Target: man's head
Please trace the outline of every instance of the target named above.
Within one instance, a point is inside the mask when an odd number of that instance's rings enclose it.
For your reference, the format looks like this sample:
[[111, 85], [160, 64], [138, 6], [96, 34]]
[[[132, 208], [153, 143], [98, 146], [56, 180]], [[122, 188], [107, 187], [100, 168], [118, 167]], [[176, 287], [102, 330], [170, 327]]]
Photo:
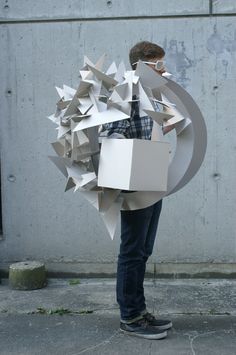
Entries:
[[131, 64], [133, 70], [135, 70], [137, 62], [141, 60], [145, 62], [152, 62], [148, 65], [151, 67], [160, 74], [164, 73], [165, 71], [164, 67], [159, 69], [160, 68], [156, 68], [155, 63], [164, 59], [165, 53], [164, 49], [156, 44], [147, 41], [143, 41], [136, 44], [136, 45], [132, 47], [129, 53], [130, 64]]

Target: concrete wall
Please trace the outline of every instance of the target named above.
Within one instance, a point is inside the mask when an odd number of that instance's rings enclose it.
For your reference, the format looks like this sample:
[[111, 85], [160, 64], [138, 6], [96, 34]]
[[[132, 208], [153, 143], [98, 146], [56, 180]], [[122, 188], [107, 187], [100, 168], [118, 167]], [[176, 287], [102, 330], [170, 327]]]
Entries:
[[114, 241], [110, 240], [97, 212], [77, 193], [70, 192], [64, 193], [65, 181], [46, 156], [54, 154], [49, 143], [55, 140], [56, 135], [55, 126], [45, 117], [54, 112], [57, 96], [54, 86], [65, 84], [76, 87], [78, 83], [78, 74], [85, 54], [94, 61], [106, 51], [108, 64], [114, 59], [118, 62], [123, 58], [128, 66], [128, 51], [137, 41], [146, 40], [157, 42], [165, 48], [168, 68], [178, 82], [190, 92], [201, 108], [208, 128], [208, 148], [204, 163], [197, 175], [184, 189], [165, 200], [155, 251], [149, 266], [149, 272], [155, 272], [157, 263], [164, 263], [159, 268], [173, 272], [176, 268], [173, 264], [193, 263], [195, 270], [202, 264], [206, 270], [212, 270], [212, 265], [219, 265], [218, 270], [223, 270], [223, 265], [232, 271], [236, 264], [236, 225], [235, 210], [236, 194], [235, 190], [236, 172], [236, 102], [235, 98], [236, 84], [236, 6], [234, 0], [209, 1], [205, 0], [153, 1], [97, 0], [54, 0], [41, 2], [34, 0], [0, 0], [1, 69], [0, 73], [2, 202], [3, 234], [0, 244], [0, 255], [2, 268], [10, 262], [29, 258], [45, 260], [50, 270], [85, 272], [113, 272], [119, 244], [119, 229]]

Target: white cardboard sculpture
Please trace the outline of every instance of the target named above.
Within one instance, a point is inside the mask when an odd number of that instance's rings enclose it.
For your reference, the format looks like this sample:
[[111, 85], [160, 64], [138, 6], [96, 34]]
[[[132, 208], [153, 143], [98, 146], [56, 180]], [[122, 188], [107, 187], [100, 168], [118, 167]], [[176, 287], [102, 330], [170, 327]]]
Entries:
[[[58, 134], [57, 139], [52, 145], [57, 155], [50, 158], [67, 179], [65, 191], [73, 188], [78, 191], [100, 212], [112, 240], [115, 232], [120, 210], [132, 210], [146, 207], [177, 191], [187, 184], [199, 169], [204, 158], [207, 140], [206, 127], [200, 110], [190, 95], [178, 84], [157, 74], [149, 67], [140, 61], [135, 71], [126, 71], [122, 61], [118, 67], [113, 62], [106, 72], [102, 71], [104, 55], [95, 65], [85, 56], [84, 66], [80, 72], [82, 78], [76, 90], [65, 85], [61, 88], [56, 88], [60, 98], [57, 107], [56, 113], [48, 117], [57, 125]], [[125, 140], [104, 138], [100, 149], [99, 138], [99, 126], [108, 123], [121, 120], [129, 119], [131, 114], [131, 105], [135, 94], [139, 101], [139, 113], [141, 117], [149, 115], [153, 120], [152, 141], [132, 139]], [[169, 144], [163, 141], [161, 126], [166, 126], [175, 124], [176, 140], [176, 148], [172, 159], [169, 164]], [[131, 193], [125, 193], [121, 190], [136, 190]], [[143, 160], [146, 164], [142, 170]], [[155, 110], [157, 104], [160, 111]]]
[[103, 139], [100, 155], [98, 177], [98, 186], [124, 190], [149, 191], [167, 191], [167, 182], [169, 159], [169, 152], [170, 148], [167, 142], [143, 140], [139, 139]]

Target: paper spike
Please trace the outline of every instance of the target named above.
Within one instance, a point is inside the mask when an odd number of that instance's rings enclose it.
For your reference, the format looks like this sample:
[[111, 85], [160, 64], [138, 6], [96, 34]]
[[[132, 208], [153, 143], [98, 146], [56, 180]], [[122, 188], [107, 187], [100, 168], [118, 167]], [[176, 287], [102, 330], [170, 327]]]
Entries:
[[103, 82], [103, 85], [108, 89], [113, 86], [115, 86], [118, 82], [116, 80], [105, 74], [101, 71], [97, 70], [96, 68], [89, 65], [88, 64], [89, 69], [93, 72], [97, 79]]
[[153, 98], [157, 99], [158, 100], [162, 100], [162, 98], [161, 93], [159, 88], [153, 88], [155, 89], [150, 89], [152, 90]]
[[94, 207], [98, 210], [98, 192], [96, 191], [88, 191], [82, 188], [80, 189], [79, 190], [80, 194], [82, 194], [85, 199]]
[[84, 66], [85, 66], [89, 65], [94, 66], [94, 63], [86, 56], [84, 56]]
[[150, 88], [146, 86], [142, 86], [143, 89], [146, 94], [149, 98], [151, 100], [153, 98], [153, 94], [151, 89]]
[[69, 177], [67, 180], [66, 187], [65, 188], [65, 192], [71, 189], [72, 187], [73, 189], [76, 185], [73, 179], [74, 178]]
[[79, 147], [74, 148], [73, 155], [74, 153], [73, 157], [75, 161], [80, 161], [87, 158], [93, 156], [91, 155], [98, 154], [99, 152], [99, 150], [95, 151], [95, 150], [93, 151], [88, 143], [81, 146], [77, 146]]
[[57, 103], [57, 107], [59, 110], [63, 110], [70, 104], [71, 100], [65, 101], [62, 99], [60, 99]]
[[111, 206], [105, 213], [100, 213], [105, 225], [112, 240], [114, 239], [114, 237], [118, 221], [121, 207], [122, 207], [123, 202], [123, 198], [119, 197]]
[[92, 77], [91, 72], [87, 70], [80, 70], [79, 73], [80, 71], [80, 75], [82, 79], [83, 80], [87, 79], [91, 79]]
[[76, 186], [75, 191], [82, 187], [84, 187], [88, 184], [92, 182], [92, 181], [96, 179], [96, 174], [93, 172], [89, 173], [86, 173], [81, 175], [81, 180], [77, 182], [76, 181]]
[[169, 99], [162, 93], [161, 92], [162, 101], [164, 104], [165, 105], [169, 107], [176, 107], [176, 104], [173, 103], [169, 101]]
[[189, 118], [187, 118], [175, 124], [175, 127], [177, 136], [183, 133], [186, 128], [193, 123], [191, 121]]
[[68, 156], [72, 149], [71, 144], [71, 143], [66, 140], [65, 141], [65, 150], [64, 155], [67, 156]]
[[118, 196], [120, 194], [121, 190], [115, 189], [104, 188], [101, 192], [98, 193], [98, 199], [99, 207], [99, 211], [104, 213], [105, 212], [109, 209]]
[[150, 99], [156, 104], [159, 104], [163, 106], [164, 107], [170, 107], [166, 102], [153, 98]]
[[131, 102], [133, 98], [133, 77], [134, 73], [131, 71], [127, 72], [126, 72], [124, 84], [126, 83], [127, 84], [126, 93], [126, 97], [125, 101]]
[[98, 173], [99, 159], [99, 154], [98, 156], [99, 151], [98, 132], [98, 126], [94, 126], [87, 129], [87, 135], [88, 137], [91, 150], [95, 152], [91, 157], [93, 168], [96, 174]]
[[49, 158], [57, 167], [62, 173], [65, 177], [68, 177], [67, 167], [70, 167], [72, 164], [70, 160], [71, 159], [61, 157], [53, 156], [49, 156]]
[[115, 75], [114, 79], [118, 81], [117, 82], [121, 83], [124, 79], [124, 74], [126, 70], [125, 65], [123, 61], [122, 60], [118, 66], [117, 71]]
[[108, 109], [112, 107], [117, 109], [130, 117], [131, 113], [131, 104], [129, 102], [125, 102], [121, 104], [112, 102], [109, 100], [107, 103], [107, 107]]
[[60, 98], [62, 99], [64, 96], [64, 90], [56, 86], [57, 87], [55, 87], [57, 91]]
[[75, 145], [73, 143], [74, 138], [73, 133], [74, 128], [77, 126], [78, 122], [79, 122], [85, 117], [89, 117], [87, 116], [82, 115], [82, 118], [81, 116], [75, 117], [72, 119], [71, 117], [70, 122], [71, 134], [72, 146], [74, 147]]
[[163, 123], [163, 126], [166, 127], [176, 124], [184, 120], [186, 118], [182, 117], [177, 117], [173, 116], [175, 117], [170, 118], [168, 121]]
[[185, 117], [174, 107], [165, 107], [164, 105], [163, 112], [168, 114], [173, 115], [173, 118], [172, 118], [165, 123], [164, 124], [164, 125], [168, 126], [166, 125], [171, 125], [179, 122], [185, 119]]
[[122, 103], [122, 99], [115, 89], [114, 89], [112, 94], [111, 95], [109, 99], [110, 102], [118, 103]]
[[168, 81], [160, 75], [147, 65], [145, 64], [141, 61], [139, 61], [137, 65], [137, 67], [135, 71], [135, 74], [137, 77], [138, 75], [142, 85], [145, 86], [149, 87], [152, 89], [158, 88], [166, 84], [167, 84]]
[[60, 116], [55, 116], [55, 114], [53, 114], [47, 117], [47, 118], [53, 122], [54, 123], [58, 124], [59, 126], [60, 122]]
[[114, 87], [114, 91], [116, 91], [122, 100], [125, 100], [127, 95], [127, 92], [129, 88], [128, 87], [128, 83], [124, 83], [124, 84], [117, 85]]
[[78, 88], [76, 93], [76, 97], [80, 98], [85, 96], [86, 94], [87, 96], [90, 88], [93, 84], [91, 81], [87, 80], [81, 80], [81, 81]]
[[72, 100], [70, 102], [65, 111], [63, 115], [63, 117], [71, 116], [72, 115], [79, 114], [78, 105], [79, 105], [79, 101], [77, 97], [75, 95]]
[[115, 62], [112, 62], [112, 63], [109, 67], [106, 72], [106, 75], [113, 75], [117, 73], [117, 67]]
[[91, 116], [79, 122], [73, 132], [86, 129], [94, 126], [98, 126], [103, 124], [117, 121], [129, 118], [130, 116], [118, 110], [113, 107], [109, 107], [109, 109], [105, 111], [92, 114]]
[[79, 142], [80, 146], [81, 145], [88, 143], [89, 143], [88, 137], [86, 135], [83, 131], [78, 131], [74, 134], [77, 134]]
[[164, 121], [166, 121], [170, 119], [170, 118], [174, 116], [172, 115], [171, 115], [160, 112], [153, 111], [144, 109], [144, 112], [146, 112], [148, 116], [155, 120], [159, 125], [162, 125]]
[[83, 115], [87, 113], [89, 109], [93, 106], [93, 104], [90, 98], [88, 97], [84, 98], [79, 98], [79, 104], [78, 108], [79, 110]]
[[[75, 148], [79, 146], [79, 144], [78, 135], [76, 133], [72, 132], [71, 133], [71, 140], [72, 154], [73, 154], [74, 149], [77, 149]], [[72, 159], [73, 161], [73, 158]]]
[[71, 130], [70, 125], [69, 127], [67, 126], [61, 126], [61, 125], [55, 129], [59, 131], [58, 132], [57, 139], [59, 139], [63, 138], [66, 134], [67, 133]]
[[82, 163], [77, 163], [76, 165], [74, 164], [71, 165], [71, 167], [66, 167], [67, 172], [68, 176], [73, 178], [76, 182], [82, 181], [82, 175], [86, 173], [86, 168], [84, 164]]
[[162, 130], [162, 129], [159, 124], [158, 125], [156, 121], [153, 121], [152, 133], [151, 138], [152, 141], [163, 141], [163, 135], [164, 137]]
[[60, 141], [56, 141], [56, 142], [51, 143], [52, 146], [55, 151], [58, 155], [58, 156], [62, 156], [64, 155], [65, 147]]
[[93, 106], [92, 105], [93, 110], [91, 112], [90, 110], [88, 111], [91, 115], [91, 113], [102, 112], [106, 110], [107, 106], [105, 103], [97, 99], [93, 93], [94, 92], [89, 92], [89, 96]]
[[153, 106], [149, 98], [143, 88], [140, 82], [139, 83], [139, 97], [140, 101], [139, 106], [139, 111], [140, 117], [142, 117], [146, 116], [146, 112], [143, 110], [153, 110]]
[[105, 52], [98, 60], [95, 65], [95, 68], [101, 71], [106, 57], [106, 56]]
[[68, 96], [71, 100], [74, 96], [76, 92], [76, 90], [66, 85], [63, 85], [63, 89], [65, 94], [68, 95]]
[[93, 85], [91, 86], [90, 91], [95, 97], [99, 97], [101, 91], [102, 83], [103, 82], [98, 82], [94, 81]]

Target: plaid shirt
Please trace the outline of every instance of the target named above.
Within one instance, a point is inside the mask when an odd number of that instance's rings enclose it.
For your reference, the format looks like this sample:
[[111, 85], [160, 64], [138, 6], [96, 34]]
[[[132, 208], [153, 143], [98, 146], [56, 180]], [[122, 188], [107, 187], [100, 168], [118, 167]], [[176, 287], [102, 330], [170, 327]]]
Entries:
[[107, 131], [107, 138], [114, 133], [122, 134], [125, 138], [134, 138], [150, 140], [151, 138], [153, 123], [152, 119], [147, 116], [143, 117], [139, 117], [139, 104], [136, 100], [132, 104], [131, 114], [131, 118], [110, 123], [104, 124], [103, 128]]

